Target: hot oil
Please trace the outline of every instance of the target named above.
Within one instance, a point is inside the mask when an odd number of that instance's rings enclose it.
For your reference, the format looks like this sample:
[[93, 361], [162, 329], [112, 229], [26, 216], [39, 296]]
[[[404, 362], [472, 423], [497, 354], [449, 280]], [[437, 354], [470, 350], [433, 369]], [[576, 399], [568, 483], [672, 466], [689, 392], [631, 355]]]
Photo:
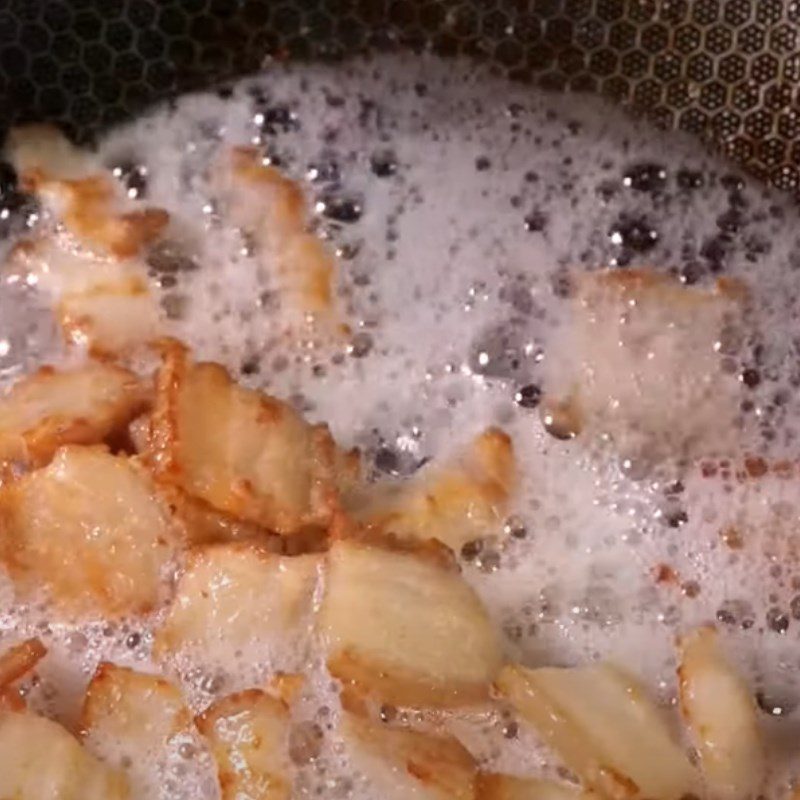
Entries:
[[[674, 637], [702, 622], [716, 622], [735, 663], [750, 679], [772, 737], [773, 781], [768, 797], [782, 794], [788, 776], [784, 755], [797, 723], [796, 646], [800, 623], [800, 567], [795, 539], [800, 501], [796, 468], [772, 469], [792, 460], [798, 434], [797, 382], [797, 213], [789, 201], [732, 172], [728, 165], [700, 152], [695, 142], [657, 132], [590, 98], [562, 98], [503, 83], [466, 64], [394, 57], [341, 67], [279, 67], [218, 93], [191, 96], [113, 132], [100, 145], [100, 155], [133, 194], [168, 209], [175, 220], [168, 243], [150, 257], [151, 280], [174, 332], [192, 344], [201, 357], [223, 361], [240, 380], [290, 400], [312, 419], [328, 421], [340, 442], [362, 446], [372, 477], [385, 480], [408, 477], [430, 460], [444, 459], [490, 423], [512, 434], [523, 478], [513, 515], [494, 538], [466, 546], [459, 559], [504, 636], [508, 654], [530, 665], [568, 665], [609, 658], [628, 666], [666, 704], [675, 703]], [[555, 343], [570, 332], [570, 299], [576, 275], [601, 267], [624, 270], [650, 266], [690, 286], [711, 286], [719, 277], [743, 279], [750, 288], [749, 311], [729, 321], [714, 346], [720, 394], [735, 407], [728, 438], [701, 454], [628, 446], [599, 432], [551, 437], [539, 418], [548, 385], [569, 367]], [[338, 254], [338, 296], [354, 329], [350, 341], [289, 343], [278, 325], [280, 299], [246, 232], [227, 226], [210, 179], [220, 154], [229, 144], [252, 144], [306, 189], [317, 231]], [[101, 658], [150, 670], [151, 621], [63, 625], [56, 614], [30, 605], [1, 617], [9, 638], [36, 632], [56, 654], [30, 695], [35, 703], [70, 720], [81, 688]], [[352, 771], [336, 740], [336, 696], [326, 675], [315, 665], [303, 701], [295, 711], [296, 796], [374, 798], [374, 787]], [[514, 716], [480, 709], [451, 726], [487, 768], [547, 775], [558, 766]], [[0, 315], [0, 374], [11, 376], [52, 345], [51, 331], [44, 317], [21, 344], [15, 319]], [[256, 680], [244, 664], [241, 675], [183, 677], [196, 711], [211, 698]], [[671, 362], [687, 369], [709, 358], [680, 344]], [[8, 286], [0, 296], [0, 306], [18, 289]], [[666, 429], [662, 444], [678, 437]]]

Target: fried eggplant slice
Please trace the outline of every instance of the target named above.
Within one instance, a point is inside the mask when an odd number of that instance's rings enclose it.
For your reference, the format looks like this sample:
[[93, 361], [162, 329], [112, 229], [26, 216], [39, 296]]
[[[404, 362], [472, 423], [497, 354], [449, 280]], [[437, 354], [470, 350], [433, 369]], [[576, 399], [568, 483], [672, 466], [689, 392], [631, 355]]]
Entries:
[[197, 727], [207, 742], [216, 761], [219, 781], [223, 800], [288, 800], [291, 796], [291, 782], [288, 777], [288, 739], [290, 719], [288, 710], [282, 702], [257, 689], [252, 689], [220, 699], [195, 719]]
[[598, 796], [572, 785], [543, 779], [521, 778], [498, 774], [481, 774], [478, 780], [477, 800], [592, 800]]
[[660, 455], [667, 452], [714, 452], [725, 448], [732, 432], [739, 388], [736, 381], [724, 373], [718, 347], [723, 328], [743, 315], [742, 288], [725, 281], [710, 289], [680, 284], [676, 279], [646, 270], [609, 270], [586, 274], [577, 279], [571, 319], [548, 359], [545, 400], [541, 407], [545, 427], [558, 438], [570, 438], [586, 428], [612, 437], [620, 449], [634, 453], [644, 448]]
[[209, 670], [230, 668], [232, 672], [240, 663], [255, 665], [290, 645], [309, 628], [313, 594], [320, 565], [320, 557], [312, 555], [288, 557], [269, 552], [255, 544], [242, 542], [201, 546], [189, 552], [186, 569], [180, 578], [165, 620], [155, 636], [154, 650], [158, 658], [175, 653], [183, 653], [189, 662], [201, 665]]
[[467, 449], [450, 463], [425, 469], [406, 483], [383, 491], [379, 485], [363, 509], [356, 509], [356, 517], [369, 526], [401, 536], [422, 539], [435, 538], [457, 552], [465, 543], [499, 531], [507, 511], [510, 498], [516, 482], [517, 472], [512, 443], [507, 434], [496, 428], [489, 428], [473, 440]]
[[149, 475], [128, 458], [112, 456], [101, 447], [66, 446], [58, 451], [49, 466], [27, 475], [0, 491], [0, 556], [20, 589], [46, 587], [57, 604], [74, 613], [135, 614], [152, 610], [161, 602], [163, 578], [177, 547], [168, 511], [158, 498]]
[[[187, 793], [188, 786], [171, 794], [168, 781], [170, 762], [180, 756], [181, 748], [202, 748], [202, 742], [195, 728], [191, 714], [179, 689], [164, 678], [108, 663], [100, 663], [87, 688], [81, 715], [81, 724], [84, 746], [107, 764], [126, 773], [134, 800], [153, 800], [175, 796], [196, 796]], [[203, 764], [200, 757], [193, 759], [193, 774], [188, 781], [194, 783], [204, 771], [209, 773], [211, 764]]]
[[0, 797], [24, 800], [40, 800], [44, 798], [57, 798], [61, 800], [129, 800], [130, 796], [125, 778], [122, 774], [103, 764], [87, 752], [74, 737], [56, 723], [27, 712], [0, 711]]
[[710, 627], [701, 627], [679, 640], [680, 662], [678, 670], [681, 711], [698, 753], [709, 796], [721, 800], [744, 800], [758, 796], [765, 777], [765, 753], [753, 697], [742, 679], [728, 662], [720, 648], [715, 630]]
[[427, 800], [472, 800], [476, 798], [477, 772], [475, 762], [465, 748], [454, 738], [387, 726], [344, 711], [339, 728], [346, 752], [352, 764], [374, 784], [379, 796], [388, 800], [402, 800], [411, 797]]
[[157, 379], [157, 396], [151, 423], [152, 466], [158, 479], [178, 487], [187, 494], [232, 517], [257, 524], [281, 534], [292, 534], [311, 527], [326, 528], [339, 504], [337, 482], [343, 459], [326, 426], [309, 424], [288, 405], [276, 399], [237, 385], [219, 364], [191, 362], [185, 349], [175, 341], [164, 344], [163, 364]]
[[522, 716], [535, 727], [539, 734], [580, 778], [585, 785], [612, 800], [676, 800], [690, 794], [701, 796], [698, 776], [680, 745], [674, 740], [665, 720], [639, 684], [617, 668], [606, 664], [588, 667], [528, 669], [515, 665], [504, 667], [496, 686]]
[[474, 591], [462, 580], [456, 568], [433, 553], [416, 547], [394, 547], [346, 538], [335, 542], [329, 551], [325, 593], [318, 623], [327, 648], [328, 670], [342, 682], [392, 705], [447, 707], [483, 701], [503, 661], [499, 641], [488, 615]]
[[124, 433], [125, 427], [146, 405], [147, 393], [137, 376], [127, 370], [108, 364], [90, 362], [79, 368], [67, 371], [59, 371], [51, 367], [45, 367], [19, 381], [0, 401], [0, 464], [19, 463], [26, 467], [38, 467], [47, 464], [60, 446], [67, 444], [93, 444], [103, 442]]
[[223, 193], [227, 214], [238, 225], [252, 234], [276, 282], [283, 311], [299, 314], [301, 324], [310, 319], [334, 325], [334, 330], [344, 331], [335, 306], [335, 259], [326, 244], [318, 237], [308, 232], [306, 201], [299, 185], [286, 177], [273, 166], [265, 164], [258, 148], [234, 147], [219, 172], [219, 183]]

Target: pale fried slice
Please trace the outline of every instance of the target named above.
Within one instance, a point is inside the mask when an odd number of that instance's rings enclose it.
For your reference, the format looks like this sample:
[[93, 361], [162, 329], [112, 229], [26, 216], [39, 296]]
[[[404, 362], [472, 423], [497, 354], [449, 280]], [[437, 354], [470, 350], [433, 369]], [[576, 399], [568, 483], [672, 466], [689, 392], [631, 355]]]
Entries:
[[152, 467], [160, 480], [169, 482], [220, 511], [286, 535], [311, 526], [326, 527], [338, 505], [337, 479], [341, 457], [327, 427], [310, 425], [288, 405], [276, 399], [236, 385], [220, 365], [208, 363], [192, 364], [183, 346], [174, 341], [164, 345], [164, 361], [158, 377], [156, 404], [151, 421]]
[[296, 309], [304, 315], [310, 315], [315, 319], [324, 319], [333, 312], [334, 301], [335, 260], [327, 245], [316, 235], [308, 233], [301, 233], [288, 239], [281, 248], [277, 260], [282, 298], [290, 309]]
[[456, 706], [483, 700], [503, 661], [498, 638], [477, 594], [462, 580], [456, 569], [420, 549], [383, 547], [355, 540], [336, 541], [329, 552], [326, 589], [318, 623], [326, 642], [329, 671], [337, 678], [392, 705]]
[[61, 232], [46, 237], [20, 242], [13, 250], [8, 260], [9, 269], [24, 270], [28, 281], [35, 281], [37, 285], [52, 295], [58, 320], [68, 342], [88, 346], [91, 353], [102, 356], [122, 354], [160, 336], [160, 315], [155, 298], [148, 289], [144, 264], [137, 258], [120, 259], [79, 246], [69, 232]]
[[[305, 230], [307, 223], [306, 202], [301, 188], [297, 183], [287, 178], [276, 168], [263, 162], [263, 158], [258, 149], [254, 147], [239, 146], [231, 149], [227, 168], [220, 177], [222, 183], [228, 187], [227, 197], [230, 215], [240, 224], [250, 229], [258, 236], [269, 240], [273, 246], [280, 245]], [[226, 173], [229, 169], [230, 180], [226, 182]]]
[[567, 669], [545, 668], [530, 670], [517, 665], [504, 667], [497, 682], [498, 688], [525, 719], [534, 725], [540, 735], [581, 779], [586, 786], [613, 800], [633, 798], [652, 800], [677, 800], [688, 794], [700, 794], [698, 777], [683, 750], [672, 737], [666, 722], [639, 684], [621, 671], [609, 665]]
[[66, 444], [90, 444], [108, 441], [110, 437], [121, 434], [129, 421], [145, 407], [147, 392], [137, 377], [127, 370], [111, 365], [90, 362], [78, 369], [63, 371], [45, 367], [19, 381], [0, 402], [0, 463], [14, 461], [30, 467], [42, 466], [50, 460], [59, 446]]
[[[180, 754], [180, 746], [197, 748], [200, 741], [189, 710], [179, 689], [161, 677], [102, 662], [88, 685], [81, 716], [82, 735], [85, 746], [106, 763], [125, 772], [131, 785], [133, 798], [152, 800], [170, 797], [169, 789], [164, 784], [170, 761]], [[193, 762], [193, 768], [199, 774], [202, 766], [199, 759]], [[199, 775], [191, 775], [189, 780], [196, 781]]]
[[60, 449], [48, 467], [29, 474], [0, 491], [0, 556], [20, 589], [46, 587], [57, 602], [73, 612], [117, 614], [140, 613], [153, 609], [160, 600], [164, 573], [175, 552], [176, 544], [167, 510], [158, 499], [148, 474], [127, 458], [113, 456], [101, 448], [70, 446]]
[[592, 800], [597, 796], [578, 787], [549, 780], [526, 778], [521, 778], [498, 774], [481, 774], [478, 779], [477, 800]]
[[74, 179], [98, 169], [97, 157], [92, 153], [71, 143], [57, 127], [47, 124], [34, 123], [14, 127], [8, 132], [4, 145], [4, 155], [13, 165], [18, 174], [23, 175], [36, 171], [42, 171], [59, 179]]
[[692, 736], [710, 796], [722, 800], [737, 800], [755, 797], [761, 788], [765, 773], [765, 753], [753, 697], [742, 680], [725, 658], [718, 644], [716, 631], [710, 627], [702, 627], [681, 638], [679, 645], [681, 659], [678, 671], [681, 712]]
[[288, 748], [289, 712], [283, 703], [256, 688], [222, 698], [196, 718], [197, 727], [208, 743], [216, 762], [223, 800], [288, 800], [291, 795], [291, 784], [288, 778]]
[[135, 278], [117, 283], [97, 286], [86, 292], [64, 294], [57, 305], [57, 316], [67, 341], [87, 348], [93, 356], [111, 356], [124, 353], [157, 337], [159, 333], [160, 317], [154, 298], [142, 280]]
[[58, 297], [66, 293], [80, 293], [89, 291], [99, 286], [123, 283], [144, 275], [144, 265], [135, 259], [121, 260], [91, 251], [76, 244], [73, 237], [66, 230], [43, 236], [19, 241], [11, 251], [6, 263], [11, 270], [25, 275], [26, 281]]
[[737, 408], [738, 383], [724, 373], [718, 349], [723, 328], [731, 321], [742, 317], [742, 288], [725, 281], [710, 289], [683, 285], [675, 279], [646, 270], [609, 270], [582, 275], [577, 281], [570, 325], [565, 326], [547, 359], [546, 399], [542, 406], [545, 423], [556, 436], [568, 438], [586, 427], [596, 434], [609, 434], [625, 452], [647, 448], [657, 453], [725, 450]]
[[198, 663], [208, 668], [236, 668], [237, 664], [255, 664], [279, 647], [289, 647], [304, 630], [302, 623], [310, 612], [320, 561], [315, 555], [288, 557], [269, 552], [253, 543], [231, 543], [202, 546], [190, 552], [186, 569], [180, 578], [169, 611], [155, 638], [154, 649], [157, 656], [184, 651], [192, 663]]
[[47, 650], [38, 638], [31, 638], [13, 646], [0, 655], [0, 714], [4, 711], [21, 711], [25, 709], [26, 705], [21, 695], [14, 688], [12, 684], [20, 679], [33, 669], [36, 665], [46, 654]]
[[100, 762], [83, 749], [69, 733], [54, 722], [27, 712], [0, 712], [0, 797], [16, 800], [43, 800], [48, 797], [63, 800], [128, 800], [130, 795], [124, 776]]
[[476, 764], [466, 749], [454, 738], [386, 726], [344, 711], [339, 728], [346, 752], [352, 764], [369, 778], [382, 798], [402, 800], [411, 797], [427, 800], [473, 800], [476, 796]]
[[496, 428], [489, 428], [473, 440], [465, 451], [452, 461], [441, 466], [431, 466], [393, 491], [385, 492], [379, 486], [363, 509], [356, 509], [356, 517], [370, 526], [402, 536], [422, 539], [435, 538], [457, 551], [467, 542], [498, 532], [508, 508], [508, 503], [516, 482], [517, 472], [512, 443], [507, 434]]
[[[330, 250], [320, 238], [308, 232], [306, 202], [299, 184], [282, 175], [275, 167], [264, 164], [258, 149], [249, 147], [234, 147], [219, 170], [217, 182], [224, 198], [226, 212], [232, 221], [252, 234], [259, 248], [259, 254], [275, 280], [283, 311], [291, 325], [312, 320], [327, 323], [331, 333], [347, 332], [335, 308], [335, 259]], [[292, 311], [299, 319], [292, 319]]]

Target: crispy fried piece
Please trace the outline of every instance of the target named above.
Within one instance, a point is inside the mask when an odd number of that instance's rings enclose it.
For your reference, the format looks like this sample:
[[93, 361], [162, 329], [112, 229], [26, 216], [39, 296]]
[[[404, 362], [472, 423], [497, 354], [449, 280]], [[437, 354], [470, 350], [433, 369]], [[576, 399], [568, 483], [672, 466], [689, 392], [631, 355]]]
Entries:
[[160, 601], [162, 576], [174, 554], [176, 544], [167, 510], [157, 497], [148, 474], [127, 458], [113, 456], [101, 448], [70, 446], [60, 449], [49, 466], [28, 475], [0, 491], [0, 556], [20, 588], [29, 589], [45, 586], [57, 601], [72, 612], [116, 614], [144, 613], [153, 609]]
[[106, 441], [122, 433], [128, 422], [143, 409], [147, 401], [147, 392], [137, 377], [127, 370], [111, 365], [91, 362], [80, 368], [67, 371], [58, 371], [51, 367], [45, 367], [19, 381], [5, 397], [0, 398], [0, 463], [18, 462], [30, 467], [38, 467], [48, 463], [59, 446], [66, 444], [91, 444]]
[[101, 662], [87, 688], [80, 720], [84, 745], [106, 763], [125, 772], [130, 783], [133, 797], [152, 799], [169, 796], [161, 784], [164, 768], [172, 755], [176, 755], [181, 744], [197, 744], [199, 740], [189, 710], [179, 689], [164, 678]]
[[301, 624], [310, 611], [319, 565], [319, 557], [314, 555], [290, 557], [276, 555], [252, 543], [232, 543], [201, 546], [190, 552], [186, 569], [179, 580], [168, 614], [155, 636], [154, 651], [158, 658], [177, 652], [186, 652], [191, 660], [210, 668], [234, 668], [241, 663], [254, 664], [277, 646], [287, 646], [305, 630]]
[[291, 783], [288, 777], [288, 746], [289, 712], [283, 703], [256, 688], [222, 698], [196, 718], [197, 727], [208, 743], [216, 762], [223, 800], [288, 800], [291, 795]]
[[427, 800], [473, 800], [476, 796], [476, 765], [471, 756], [457, 740], [451, 737], [434, 735], [405, 729], [395, 728], [344, 712], [339, 729], [348, 756], [354, 765], [373, 782], [381, 798], [402, 800], [411, 797]]
[[62, 231], [32, 239], [24, 239], [17, 243], [10, 253], [6, 263], [14, 271], [25, 274], [27, 280], [35, 282], [37, 287], [58, 296], [67, 293], [83, 293], [104, 285], [116, 285], [142, 276], [144, 267], [137, 259], [121, 260], [93, 252], [76, 244], [69, 232]]
[[586, 786], [613, 800], [627, 800], [631, 798], [654, 800], [676, 800], [688, 794], [700, 795], [698, 777], [681, 747], [676, 743], [659, 711], [647, 697], [640, 685], [621, 671], [609, 665], [567, 669], [545, 668], [530, 670], [517, 665], [504, 667], [496, 686], [525, 719], [535, 726], [540, 735], [582, 780]]
[[14, 682], [18, 680], [35, 667], [48, 651], [38, 638], [30, 638], [10, 648], [0, 655], [0, 690], [4, 689]]
[[430, 467], [405, 483], [383, 492], [379, 487], [367, 501], [364, 509], [356, 509], [356, 517], [371, 527], [406, 537], [422, 539], [435, 538], [457, 551], [467, 542], [498, 531], [506, 512], [510, 497], [516, 482], [517, 470], [511, 441], [507, 434], [496, 428], [489, 428], [473, 440], [467, 449], [450, 463]]
[[291, 407], [276, 399], [236, 385], [220, 365], [207, 363], [191, 364], [185, 349], [175, 341], [164, 345], [164, 362], [158, 376], [156, 404], [151, 422], [152, 467], [159, 480], [169, 483], [218, 510], [240, 520], [252, 522], [282, 534], [293, 534], [311, 526], [326, 527], [338, 506], [337, 478], [343, 467], [350, 468], [325, 426], [308, 424]]
[[424, 547], [386, 547], [388, 539], [379, 545], [353, 539], [334, 542], [329, 553], [326, 589], [318, 623], [326, 642], [329, 671], [338, 679], [393, 705], [445, 707], [462, 705], [483, 700], [502, 663], [499, 641], [479, 598], [452, 567], [443, 564], [440, 555], [429, 556]]
[[0, 715], [4, 711], [23, 711], [26, 707], [24, 699], [14, 688], [12, 684], [23, 677], [34, 668], [47, 652], [47, 650], [38, 638], [30, 638], [10, 648], [0, 655]]
[[720, 800], [738, 800], [757, 796], [763, 783], [765, 772], [765, 754], [754, 701], [748, 688], [723, 655], [712, 627], [702, 627], [681, 638], [679, 645], [681, 660], [678, 670], [681, 711], [697, 750], [709, 795]]
[[346, 332], [335, 309], [335, 259], [323, 241], [307, 231], [306, 201], [298, 184], [282, 175], [277, 169], [262, 162], [262, 156], [256, 148], [234, 147], [230, 153], [228, 162], [220, 171], [219, 181], [226, 199], [227, 211], [232, 220], [252, 233], [277, 282], [284, 310], [298, 313], [302, 324], [310, 317], [333, 326], [333, 333]]
[[478, 777], [478, 785], [477, 800], [591, 800], [597, 796], [578, 787], [552, 781], [539, 779], [520, 778], [498, 774], [483, 774]]
[[100, 174], [76, 179], [60, 179], [51, 177], [41, 170], [32, 170], [22, 175], [24, 184], [51, 206], [71, 232], [85, 245], [120, 259], [130, 258], [142, 252], [146, 246], [159, 238], [169, 221], [169, 214], [163, 209], [151, 208], [124, 210], [125, 204], [120, 201], [118, 191], [110, 176]]
[[121, 774], [101, 763], [83, 749], [69, 733], [54, 722], [27, 712], [19, 713], [0, 710], [0, 797], [16, 800], [42, 800], [47, 797], [62, 800], [127, 800], [129, 796], [127, 783]]
[[639, 449], [704, 452], [724, 450], [737, 408], [738, 384], [724, 375], [716, 348], [727, 320], [742, 316], [742, 286], [719, 283], [714, 289], [686, 286], [672, 278], [647, 270], [608, 270], [583, 275], [577, 282], [572, 311], [572, 325], [566, 326], [549, 359], [545, 401], [541, 407], [547, 428], [559, 438], [571, 438], [583, 428], [612, 435], [623, 450], [634, 452]]
[[169, 221], [169, 215], [162, 209], [136, 208], [124, 198], [110, 175], [91, 157], [69, 143], [58, 130], [49, 126], [33, 125], [15, 129], [10, 133], [6, 148], [24, 186], [39, 196], [55, 213], [72, 233], [87, 246], [121, 259], [128, 258], [141, 252], [144, 247], [159, 236]]

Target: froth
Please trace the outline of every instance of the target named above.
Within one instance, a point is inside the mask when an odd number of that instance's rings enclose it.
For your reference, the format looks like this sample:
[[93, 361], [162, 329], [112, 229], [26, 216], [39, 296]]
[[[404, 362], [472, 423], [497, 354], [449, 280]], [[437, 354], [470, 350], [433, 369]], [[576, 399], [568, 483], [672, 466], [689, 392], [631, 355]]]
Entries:
[[[793, 453], [799, 430], [797, 347], [790, 332], [798, 316], [795, 208], [747, 181], [679, 135], [665, 137], [594, 100], [562, 98], [500, 83], [471, 65], [393, 58], [340, 67], [278, 67], [236, 86], [231, 96], [195, 95], [112, 132], [100, 145], [100, 157], [128, 181], [134, 169], [136, 193], [169, 210], [175, 219], [167, 248], [151, 258], [151, 279], [174, 329], [205, 357], [222, 361], [245, 382], [290, 399], [312, 418], [329, 421], [339, 441], [363, 446], [374, 476], [387, 479], [410, 474], [429, 458], [441, 458], [489, 424], [502, 424], [514, 438], [523, 479], [514, 519], [495, 538], [463, 552], [464, 573], [486, 602], [510, 653], [531, 664], [573, 664], [603, 658], [621, 660], [668, 703], [675, 695], [673, 637], [694, 624], [716, 620], [737, 663], [749, 674], [778, 733], [797, 700], [792, 652], [800, 621], [800, 565], [796, 564], [797, 479], [772, 469]], [[544, 433], [539, 418], [539, 401], [563, 372], [557, 343], [572, 324], [569, 299], [575, 275], [600, 267], [650, 267], [686, 283], [708, 286], [719, 276], [741, 278], [749, 287], [751, 312], [721, 326], [718, 340], [699, 366], [705, 376], [712, 367], [734, 386], [732, 420], [736, 448], [727, 467], [677, 459], [621, 449], [603, 436], [558, 441]], [[289, 346], [279, 332], [270, 280], [251, 251], [245, 232], [226, 227], [209, 179], [210, 167], [226, 144], [257, 143], [286, 173], [304, 182], [318, 229], [338, 254], [339, 298], [354, 327], [354, 339], [339, 346]], [[374, 798], [374, 789], [335, 748], [335, 699], [327, 679], [316, 676], [295, 722], [320, 726], [320, 752], [296, 772], [299, 796]], [[101, 658], [146, 666], [150, 643], [148, 624], [109, 635], [92, 627], [47, 627], [46, 640], [75, 676], [51, 685], [79, 688]], [[513, 718], [488, 713], [454, 723], [454, 730], [485, 765], [518, 774], [554, 766]], [[0, 377], [52, 343], [45, 324], [9, 349], [19, 361]], [[174, 664], [196, 706], [222, 688]], [[2, 617], [4, 630], [43, 630], [45, 617], [32, 608]], [[244, 658], [240, 674], [226, 676], [225, 686], [239, 688], [257, 679]], [[0, 344], [18, 335], [20, 324], [0, 312]], [[697, 363], [689, 344], [674, 353], [674, 370]], [[755, 457], [771, 468], [757, 477], [748, 474], [745, 459]], [[2, 288], [0, 303], [13, 302], [11, 287]]]

